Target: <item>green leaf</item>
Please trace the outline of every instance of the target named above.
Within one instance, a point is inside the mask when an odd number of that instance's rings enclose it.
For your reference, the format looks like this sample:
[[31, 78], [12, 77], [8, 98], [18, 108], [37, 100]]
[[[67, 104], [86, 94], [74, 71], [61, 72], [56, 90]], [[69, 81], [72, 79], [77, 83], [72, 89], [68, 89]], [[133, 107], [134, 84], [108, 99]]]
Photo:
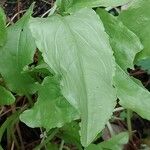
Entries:
[[23, 67], [29, 64], [33, 61], [33, 56], [36, 48], [35, 45], [34, 40], [31, 35], [30, 31], [28, 27], [28, 22], [31, 16], [32, 12], [32, 6], [21, 20], [14, 25], [10, 26], [7, 30], [8, 36], [6, 44], [1, 48], [0, 46], [0, 72], [2, 75], [6, 83], [8, 88], [12, 91], [17, 93], [18, 94], [24, 94], [31, 93], [35, 92], [35, 82], [28, 74], [24, 74], [22, 73]]
[[94, 144], [92, 144], [88, 146], [85, 150], [103, 150], [102, 147]]
[[127, 132], [121, 132], [123, 133], [119, 133], [119, 134], [114, 136], [110, 139], [107, 141], [105, 141], [99, 144], [99, 147], [100, 145], [103, 149], [116, 150], [122, 150], [123, 149], [123, 145], [128, 143], [129, 139], [129, 136]]
[[92, 144], [85, 150], [99, 150], [103, 149], [116, 150], [121, 150], [123, 149], [123, 145], [127, 143], [129, 139], [129, 136], [127, 132], [123, 132], [119, 134], [114, 136], [110, 139], [106, 141], [102, 142], [101, 143], [97, 145]]
[[76, 146], [78, 150], [82, 150], [82, 146], [80, 142], [80, 138], [79, 131], [80, 130], [79, 123], [74, 121], [75, 122], [72, 122], [63, 126], [60, 130], [59, 135], [58, 133], [59, 138], [63, 139], [67, 145], [68, 144], [76, 145]]
[[116, 73], [114, 79], [114, 83], [117, 90], [117, 95], [120, 101], [120, 104], [125, 108], [130, 109], [134, 111], [143, 117], [143, 118], [150, 119], [150, 109], [149, 111], [150, 105], [150, 93], [142, 86], [137, 81], [130, 78], [126, 70], [127, 70], [128, 67], [132, 67], [133, 65], [133, 61], [136, 54], [141, 50], [142, 46], [138, 38], [129, 30], [119, 21], [115, 18], [104, 11], [99, 9], [98, 11], [97, 11], [104, 23], [106, 30], [110, 37], [110, 42], [113, 49], [115, 58], [118, 65], [117, 66]]
[[49, 66], [43, 61], [44, 62], [42, 62], [36, 66], [30, 66], [32, 67], [26, 66], [23, 70], [23, 72], [26, 73], [30, 74], [30, 76], [31, 76], [40, 83], [42, 82], [45, 77], [49, 76], [53, 76], [53, 74], [51, 73], [53, 73]]
[[0, 105], [9, 105], [15, 102], [15, 97], [10, 93], [12, 92], [10, 92], [4, 88], [5, 87], [0, 86]]
[[30, 26], [38, 48], [43, 53], [43, 57], [45, 61], [52, 69], [57, 74], [61, 76], [61, 89], [64, 96], [73, 106], [79, 110], [81, 117], [81, 141], [84, 146], [88, 146], [98, 133], [103, 129], [105, 124], [108, 120], [112, 114], [115, 103], [116, 98], [114, 89], [112, 85], [114, 72], [115, 68], [115, 64], [112, 51], [109, 42], [107, 34], [104, 32], [104, 28], [102, 22], [93, 10], [89, 9], [83, 9], [78, 12], [72, 15], [64, 17], [57, 15], [55, 15], [45, 19], [33, 19]]
[[34, 150], [40, 150], [44, 148], [55, 136], [58, 132], [59, 129], [54, 129], [50, 130], [50, 131], [46, 133], [46, 137], [44, 138], [43, 138], [42, 142], [33, 149]]
[[59, 150], [57, 145], [56, 144], [48, 143], [46, 146], [47, 149], [50, 150]]
[[112, 48], [114, 52], [114, 55], [116, 59], [116, 62], [121, 66], [124, 71], [127, 71], [127, 68], [133, 68], [133, 62], [136, 55], [139, 52], [143, 49], [143, 47], [138, 37], [131, 31], [125, 26], [124, 26], [122, 22], [120, 21], [115, 17], [105, 11], [106, 10], [101, 9], [97, 9], [97, 12], [102, 20], [104, 24], [105, 28], [105, 29], [107, 33], [110, 37], [110, 41]]
[[0, 144], [0, 150], [4, 150], [3, 149]]
[[7, 35], [6, 30], [6, 17], [2, 8], [0, 6], [0, 46], [3, 46], [5, 44]]
[[0, 143], [1, 143], [3, 135], [4, 135], [5, 131], [9, 128], [10, 129], [12, 125], [13, 125], [20, 119], [18, 119], [20, 114], [22, 110], [19, 110], [13, 113], [13, 114], [8, 117], [7, 118], [5, 122], [0, 126]]
[[120, 103], [123, 107], [131, 110], [136, 112], [137, 113], [142, 117], [146, 119], [150, 120], [150, 94], [145, 88], [141, 86], [136, 82], [129, 77], [118, 65], [117, 67], [116, 74], [114, 79], [115, 83], [115, 86], [117, 90], [117, 94], [119, 99], [120, 99]]
[[150, 41], [149, 43], [150, 36], [150, 32], [149, 28], [150, 24], [150, 12], [149, 14], [150, 6], [150, 1], [148, 0], [134, 0], [134, 2], [132, 2], [132, 4], [127, 10], [123, 11], [122, 12], [119, 16], [119, 19], [132, 31], [139, 37], [141, 41], [144, 46], [144, 47], [143, 51], [139, 54], [137, 59], [139, 60], [141, 59], [145, 59], [149, 57], [150, 57], [150, 49], [149, 51], [150, 45]]
[[146, 58], [148, 59], [141, 60], [136, 64], [139, 66], [144, 70], [146, 70], [150, 75], [150, 58]]
[[91, 8], [103, 6], [104, 7], [114, 7], [122, 5], [127, 3], [131, 0], [113, 0], [115, 1], [111, 0], [56, 0], [56, 5], [61, 8], [62, 11], [68, 12], [71, 13], [69, 12], [74, 12], [82, 8], [87, 8], [85, 7]]
[[61, 95], [59, 85], [57, 80], [52, 77], [49, 77], [45, 78], [39, 90], [39, 95], [38, 99], [33, 108], [30, 109], [23, 112], [20, 116], [20, 120], [26, 124], [31, 127], [43, 127], [50, 131], [51, 128], [60, 127], [61, 127], [66, 123], [79, 118], [78, 112], [76, 111], [74, 107], [70, 105], [66, 99]]

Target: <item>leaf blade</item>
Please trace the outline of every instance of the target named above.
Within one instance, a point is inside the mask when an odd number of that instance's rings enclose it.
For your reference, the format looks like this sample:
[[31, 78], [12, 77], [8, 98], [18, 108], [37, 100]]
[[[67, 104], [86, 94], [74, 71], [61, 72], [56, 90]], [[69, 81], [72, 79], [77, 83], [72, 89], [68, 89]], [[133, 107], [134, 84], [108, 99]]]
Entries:
[[[149, 48], [150, 47], [149, 40], [148, 40], [150, 37], [150, 29], [149, 31], [150, 19], [149, 13], [150, 5], [150, 1], [148, 0], [137, 0], [133, 1], [128, 9], [124, 11], [122, 11], [118, 18], [132, 31], [139, 37], [141, 41], [144, 46], [144, 48], [138, 56], [137, 59], [138, 62], [141, 59], [145, 59], [150, 57], [150, 53]], [[133, 20], [134, 18], [134, 22]]]
[[5, 87], [0, 86], [0, 106], [3, 105], [9, 105], [15, 102], [15, 97], [10, 93], [12, 92], [10, 92], [4, 88]]
[[79, 119], [79, 116], [77, 110], [67, 102], [65, 98], [61, 95], [59, 85], [57, 80], [53, 77], [46, 77], [43, 82], [42, 85], [39, 90], [39, 96], [37, 101], [35, 105], [30, 109], [23, 112], [20, 116], [20, 120], [26, 124], [31, 127], [44, 127], [48, 131], [53, 128], [60, 127], [61, 127], [66, 123], [70, 122], [73, 120]]
[[[62, 77], [61, 84], [61, 89], [64, 96], [73, 106], [79, 110], [81, 117], [81, 140], [83, 145], [86, 146], [90, 144], [90, 143], [103, 128], [105, 124], [111, 116], [115, 103], [115, 98], [116, 100], [114, 89], [112, 85], [112, 79], [114, 74], [115, 66], [113, 55], [109, 43], [108, 38], [104, 30], [102, 23], [98, 17], [95, 12], [89, 9], [84, 9], [76, 13], [66, 17], [62, 17], [57, 15], [46, 19], [34, 19], [31, 23], [31, 31], [35, 39], [38, 48], [42, 51], [44, 59], [54, 72]], [[101, 120], [101, 123], [97, 123], [96, 124], [97, 120]], [[49, 35], [51, 35], [52, 39], [48, 39]], [[99, 64], [100, 68], [96, 68], [97, 64]], [[106, 94], [109, 89], [110, 95]], [[51, 30], [47, 30], [47, 28], [51, 28]], [[100, 118], [99, 115], [104, 116]]]
[[150, 110], [149, 112], [150, 104], [150, 94], [146, 89], [135, 82], [118, 66], [117, 65], [116, 74], [116, 75], [114, 79], [118, 97], [120, 100], [120, 102], [119, 102], [124, 108], [129, 109], [135, 112], [145, 119], [150, 120]]
[[[150, 114], [149, 110], [150, 106], [149, 102], [150, 100], [150, 93], [142, 86], [137, 82], [136, 82], [131, 78], [129, 76], [127, 70], [128, 67], [133, 67], [134, 56], [135, 57], [137, 53], [141, 51], [142, 47], [141, 43], [137, 37], [119, 21], [114, 17], [110, 15], [105, 11], [99, 9], [98, 11], [97, 11], [104, 23], [104, 25], [106, 29], [106, 31], [110, 37], [111, 45], [113, 50], [117, 65], [116, 72], [114, 78], [114, 84], [116, 88], [117, 92], [117, 96], [121, 102], [119, 102], [124, 108], [133, 110], [134, 111], [144, 118], [149, 120], [150, 118]], [[119, 33], [117, 32], [120, 31]]]
[[113, 137], [106, 141], [104, 141], [99, 144], [95, 145], [96, 144], [92, 144], [85, 150], [99, 150], [103, 149], [116, 150], [122, 150], [123, 146], [123, 145], [127, 143], [129, 139], [129, 136], [127, 132], [122, 132], [118, 134], [113, 136]]
[[7, 36], [6, 27], [6, 17], [2, 8], [0, 6], [0, 46], [3, 46], [5, 44]]
[[35, 92], [37, 85], [36, 85], [34, 80], [31, 78], [29, 74], [22, 73], [23, 67], [26, 65], [30, 64], [33, 60], [33, 56], [36, 48], [35, 45], [34, 41], [28, 28], [28, 22], [32, 14], [33, 4], [21, 20], [19, 20], [16, 24], [11, 26], [7, 28], [8, 37], [6, 42], [4, 46], [0, 48], [0, 58], [1, 56], [0, 63], [0, 72], [2, 75], [5, 81], [7, 86], [11, 91], [15, 92], [20, 95], [24, 94], [33, 93]]
[[119, 20], [115, 17], [104, 10], [102, 9], [97, 9], [97, 11], [96, 11], [102, 20], [104, 24], [106, 32], [110, 37], [110, 43], [114, 52], [115, 60], [116, 58], [116, 63], [120, 66], [121, 66], [124, 71], [127, 72], [127, 68], [133, 68], [133, 63], [136, 55], [143, 49], [143, 45], [141, 43], [140, 39], [131, 31]]
[[114, 7], [119, 6], [125, 4], [129, 2], [129, 0], [114, 0], [116, 1], [108, 0], [91, 0], [93, 1], [89, 0], [57, 0], [56, 2], [56, 6], [57, 4], [59, 8], [60, 7], [63, 11], [70, 13], [77, 11], [80, 9], [84, 8], [88, 8], [101, 7], [99, 6], [106, 7]]

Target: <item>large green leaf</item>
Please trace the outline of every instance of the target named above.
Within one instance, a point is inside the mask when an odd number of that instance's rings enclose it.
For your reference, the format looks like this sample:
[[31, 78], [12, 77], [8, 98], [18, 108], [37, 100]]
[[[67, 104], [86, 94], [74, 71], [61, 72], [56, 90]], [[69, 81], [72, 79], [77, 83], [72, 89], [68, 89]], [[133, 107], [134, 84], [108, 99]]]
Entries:
[[110, 139], [106, 141], [99, 143], [101, 144], [95, 145], [93, 144], [89, 146], [86, 150], [99, 150], [103, 149], [114, 150], [121, 150], [123, 149], [123, 145], [127, 143], [129, 139], [129, 136], [127, 132], [123, 132], [119, 134], [114, 136]]
[[73, 12], [79, 10], [79, 9], [88, 7], [89, 8], [102, 6], [107, 7], [114, 7], [122, 5], [127, 3], [131, 0], [113, 0], [115, 1], [111, 0], [57, 0], [56, 2], [56, 6], [57, 4], [59, 8], [60, 6], [62, 10], [66, 12]]
[[0, 86], [0, 105], [8, 105], [13, 103], [14, 101], [15, 103], [15, 97], [10, 93], [12, 92], [10, 92], [4, 88], [5, 87]]
[[78, 112], [77, 111], [74, 107], [70, 105], [66, 99], [62, 96], [60, 92], [60, 88], [57, 80], [52, 77], [48, 77], [46, 78], [45, 78], [39, 90], [39, 95], [38, 99], [33, 108], [27, 110], [21, 114], [20, 119], [26, 124], [31, 127], [44, 127], [48, 130], [52, 129], [50, 128], [61, 127], [66, 123], [79, 118]]
[[115, 104], [115, 98], [116, 100], [114, 89], [112, 85], [114, 72], [115, 68], [115, 64], [112, 51], [109, 42], [107, 35], [104, 31], [103, 25], [101, 21], [94, 11], [90, 9], [84, 9], [72, 15], [64, 17], [57, 15], [44, 19], [33, 19], [30, 26], [33, 35], [36, 41], [38, 48], [43, 52], [43, 57], [46, 62], [52, 69], [57, 74], [61, 76], [61, 88], [62, 92], [65, 97], [75, 108], [79, 109], [81, 117], [81, 140], [83, 145], [86, 146], [88, 145], [104, 127], [105, 123], [107, 122], [111, 115]]
[[107, 33], [110, 37], [110, 42], [114, 52], [114, 55], [116, 59], [116, 61], [123, 69], [125, 72], [127, 69], [128, 68], [133, 68], [133, 62], [137, 53], [140, 52], [143, 48], [143, 47], [138, 37], [131, 31], [125, 26], [124, 26], [122, 22], [120, 21], [115, 17], [105, 11], [106, 10], [101, 9], [97, 9], [97, 13], [98, 13], [103, 22]]
[[7, 36], [6, 31], [6, 17], [2, 8], [0, 6], [0, 46], [3, 46], [4, 45], [6, 41], [6, 36], [7, 38], [6, 34]]
[[28, 22], [31, 16], [32, 12], [32, 7], [31, 7], [22, 19], [14, 25], [10, 26], [7, 30], [8, 36], [6, 44], [1, 48], [0, 49], [0, 72], [2, 75], [6, 83], [8, 88], [14, 92], [18, 93], [19, 94], [25, 94], [34, 92], [35, 87], [34, 80], [27, 74], [25, 74], [21, 73], [23, 69], [23, 67], [29, 64], [33, 61], [33, 57], [35, 49], [35, 44], [28, 27]]
[[142, 86], [137, 82], [131, 78], [129, 76], [126, 70], [127, 70], [128, 67], [132, 67], [133, 65], [134, 58], [137, 52], [139, 52], [142, 48], [142, 46], [138, 38], [129, 30], [119, 21], [114, 17], [110, 15], [106, 12], [100, 9], [97, 11], [104, 23], [105, 29], [106, 27], [106, 32], [109, 34], [110, 38], [111, 45], [114, 51], [114, 56], [115, 54], [116, 61], [118, 64], [116, 71], [115, 77], [114, 78], [115, 86], [117, 90], [117, 95], [120, 100], [120, 104], [125, 108], [131, 109], [143, 117], [143, 118], [150, 119], [150, 93]]
[[150, 7], [150, 0], [134, 0], [134, 1], [130, 7], [126, 10], [124, 11], [119, 15], [119, 19], [131, 30], [136, 34], [137, 34], [141, 41], [144, 46], [144, 47], [143, 51], [139, 54], [138, 59], [138, 60], [142, 58], [142, 59], [146, 59], [146, 58], [150, 57], [150, 41], [149, 43], [150, 35], [150, 28], [149, 30], [150, 22], [150, 11], [149, 13]]

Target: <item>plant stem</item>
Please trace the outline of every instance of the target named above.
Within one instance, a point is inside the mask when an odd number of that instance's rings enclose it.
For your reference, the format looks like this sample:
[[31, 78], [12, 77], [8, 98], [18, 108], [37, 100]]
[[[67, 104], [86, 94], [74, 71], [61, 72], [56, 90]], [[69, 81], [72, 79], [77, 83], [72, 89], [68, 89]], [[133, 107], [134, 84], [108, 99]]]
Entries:
[[14, 145], [15, 145], [13, 140], [11, 147], [11, 150], [14, 150]]
[[64, 142], [64, 140], [62, 140], [60, 146], [59, 150], [63, 150]]
[[117, 107], [119, 108], [115, 108], [113, 112], [116, 112], [124, 110], [124, 108], [122, 107]]
[[53, 130], [51, 134], [39, 145], [32, 150], [39, 150], [43, 148], [56, 134], [58, 131], [58, 129], [54, 129], [56, 130]]
[[20, 128], [18, 123], [16, 123], [16, 129], [18, 136], [18, 137], [20, 141], [21, 150], [25, 150], [25, 149], [22, 136], [21, 133]]
[[132, 140], [132, 128], [131, 119], [132, 111], [128, 109], [127, 110], [127, 123], [129, 135], [130, 140]]
[[115, 134], [111, 125], [110, 122], [107, 122], [107, 126], [111, 136], [112, 138]]
[[2, 114], [5, 108], [3, 105], [0, 109], [1, 109], [0, 112], [0, 116]]
[[49, 15], [47, 16], [49, 16], [53, 15], [57, 7], [55, 4], [54, 6], [45, 12], [41, 17], [42, 18], [46, 16], [48, 13]]
[[26, 96], [28, 100], [30, 105], [33, 106], [33, 104], [32, 97], [30, 95], [26, 94]]
[[64, 145], [63, 148], [63, 149], [68, 150], [70, 150], [70, 148]]
[[20, 149], [20, 147], [16, 137], [14, 133], [14, 128], [12, 126], [10, 130], [11, 130], [11, 135], [16, 148], [19, 149]]

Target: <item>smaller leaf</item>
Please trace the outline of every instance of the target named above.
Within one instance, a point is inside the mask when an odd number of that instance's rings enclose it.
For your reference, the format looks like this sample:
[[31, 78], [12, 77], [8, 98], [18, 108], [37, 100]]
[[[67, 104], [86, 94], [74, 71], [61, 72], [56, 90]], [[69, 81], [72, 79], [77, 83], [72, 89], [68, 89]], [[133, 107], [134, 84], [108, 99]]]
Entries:
[[82, 150], [82, 146], [80, 142], [80, 138], [79, 131], [80, 130], [79, 123], [75, 121], [73, 122], [72, 122], [63, 126], [60, 130], [60, 132], [58, 136], [65, 141], [66, 144], [71, 144], [76, 145], [76, 147], [80, 150]]
[[99, 6], [106, 7], [114, 7], [122, 5], [127, 3], [131, 0], [113, 0], [115, 1], [111, 0], [57, 0], [56, 3], [57, 6], [60, 7], [61, 11], [64, 11], [69, 13], [74, 12], [79, 10], [80, 9], [85, 8], [89, 7], [87, 8], [101, 7]]
[[59, 150], [57, 145], [56, 144], [48, 143], [46, 146], [48, 150]]
[[92, 144], [85, 150], [101, 150], [105, 149], [114, 150], [121, 150], [123, 149], [123, 145], [127, 143], [129, 139], [129, 136], [127, 132], [123, 132], [119, 134], [114, 136], [110, 139], [106, 141], [102, 142], [101, 143], [97, 145]]
[[103, 9], [100, 9], [100, 8], [96, 11], [102, 20], [104, 24], [105, 29], [107, 33], [110, 37], [110, 43], [114, 52], [114, 54], [117, 64], [126, 72], [127, 72], [127, 68], [133, 68], [133, 64], [136, 54], [142, 50], [143, 48], [143, 47], [138, 37], [124, 25], [123, 24], [122, 22], [112, 15]]
[[122, 150], [123, 149], [123, 145], [127, 143], [129, 140], [129, 136], [127, 132], [121, 132], [123, 133], [119, 133], [119, 134], [114, 136], [110, 139], [107, 141], [105, 141], [99, 144], [99, 147], [100, 145], [103, 149], [118, 150]]
[[31, 127], [43, 127], [50, 131], [51, 128], [60, 127], [61, 127], [66, 123], [79, 118], [79, 116], [77, 112], [74, 107], [70, 105], [62, 95], [61, 95], [58, 81], [52, 77], [48, 77], [44, 79], [44, 80], [39, 91], [39, 96], [37, 101], [33, 108], [27, 110], [21, 114], [20, 119], [20, 120], [26, 124]]
[[22, 72], [25, 73], [30, 74], [30, 76], [36, 80], [38, 80], [39, 83], [41, 83], [45, 77], [49, 76], [53, 76], [53, 71], [51, 71], [51, 69], [44, 61], [42, 62], [36, 66], [34, 66], [28, 67], [30, 66], [25, 66]]
[[150, 58], [146, 58], [148, 59], [141, 60], [136, 64], [139, 66], [144, 70], [146, 70], [150, 75]]
[[136, 112], [137, 113], [142, 117], [146, 119], [150, 120], [150, 92], [142, 86], [140, 85], [142, 84], [138, 84], [137, 80], [133, 80], [118, 66], [116, 68], [116, 74], [114, 78], [114, 83], [117, 90], [117, 95], [120, 101], [120, 103], [124, 108], [129, 109]]
[[14, 112], [11, 116], [7, 117], [6, 121], [0, 126], [0, 144], [2, 139], [4, 132], [5, 134], [6, 129], [10, 129], [10, 127], [16, 123], [19, 119], [19, 116], [22, 110], [17, 110], [19, 111]]
[[92, 144], [88, 146], [85, 150], [103, 150], [102, 147], [94, 144]]
[[28, 26], [29, 21], [31, 17], [33, 8], [33, 4], [22, 18], [16, 23], [12, 25], [7, 28], [7, 40], [4, 46], [0, 48], [0, 72], [2, 76], [3, 77], [7, 87], [13, 92], [18, 94], [19, 95], [23, 95], [31, 93], [35, 93], [38, 87], [38, 85], [34, 79], [28, 74], [22, 73], [23, 68], [27, 65], [33, 62], [33, 57], [35, 52], [36, 46], [33, 39], [29, 29]]
[[4, 150], [3, 149], [0, 144], [0, 150]]
[[10, 92], [4, 88], [5, 87], [0, 86], [0, 105], [9, 105], [15, 102], [15, 97], [10, 93], [12, 92]]
[[149, 43], [150, 35], [150, 28], [149, 30], [150, 22], [150, 11], [149, 13], [150, 7], [150, 1], [148, 0], [134, 0], [130, 5], [127, 10], [122, 11], [119, 16], [118, 19], [122, 21], [124, 25], [125, 25], [139, 37], [141, 41], [144, 46], [144, 48], [139, 54], [137, 57], [137, 62], [142, 59], [145, 59], [150, 58], [150, 41]]
[[127, 70], [128, 67], [133, 67], [133, 62], [136, 55], [142, 48], [142, 45], [140, 41], [136, 35], [125, 26], [122, 24], [123, 23], [105, 11], [101, 9], [98, 9], [97, 12], [102, 20], [104, 24], [107, 33], [109, 34], [110, 38], [110, 42], [113, 49], [117, 65], [118, 65], [114, 79], [114, 83], [117, 90], [117, 96], [120, 100], [120, 104], [125, 108], [130, 109], [134, 111], [143, 117], [143, 118], [150, 119], [150, 110], [149, 112], [150, 104], [150, 93], [143, 87], [139, 81], [134, 79], [134, 78], [129, 77]]
[[0, 46], [3, 46], [4, 45], [6, 41], [6, 36], [7, 38], [6, 34], [7, 36], [6, 31], [6, 24], [5, 20], [6, 22], [6, 17], [2, 8], [0, 6]]

